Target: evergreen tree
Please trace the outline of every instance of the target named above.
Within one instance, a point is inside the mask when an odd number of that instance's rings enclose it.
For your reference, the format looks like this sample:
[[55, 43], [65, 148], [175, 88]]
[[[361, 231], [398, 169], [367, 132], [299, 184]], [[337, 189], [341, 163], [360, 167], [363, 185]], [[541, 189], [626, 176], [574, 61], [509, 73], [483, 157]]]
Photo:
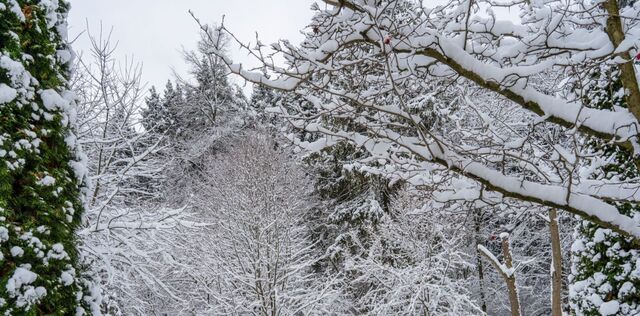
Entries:
[[176, 133], [175, 128], [177, 117], [178, 104], [176, 105], [181, 98], [176, 90], [171, 80], [168, 80], [162, 97], [161, 97], [153, 86], [149, 91], [149, 95], [145, 100], [147, 107], [142, 114], [143, 118], [142, 123], [145, 129], [154, 134], [159, 135], [175, 136]]
[[184, 139], [185, 135], [189, 133], [189, 128], [185, 124], [186, 120], [183, 116], [185, 112], [186, 103], [185, 100], [185, 94], [181, 84], [177, 81], [174, 87], [169, 80], [164, 93], [164, 100], [165, 104], [164, 106], [167, 110], [166, 114], [170, 125], [169, 132], [168, 130], [169, 137], [172, 137], [172, 141], [177, 143]]
[[197, 51], [186, 52], [184, 56], [186, 61], [189, 66], [193, 81], [179, 79], [174, 83], [169, 79], [161, 96], [153, 86], [146, 100], [147, 108], [143, 114], [143, 126], [148, 130], [159, 135], [166, 135], [169, 144], [174, 148], [184, 148], [186, 143], [202, 137], [207, 134], [213, 134], [213, 129], [225, 126], [228, 127], [243, 124], [243, 110], [247, 101], [240, 88], [229, 81], [227, 65], [215, 55], [208, 51], [212, 46], [211, 41], [215, 39], [212, 32], [202, 32]]
[[[145, 99], [146, 107], [142, 114], [143, 118], [142, 122], [143, 126], [146, 130], [155, 134], [163, 134], [169, 130], [171, 123], [171, 116], [162, 98], [153, 85], [149, 91], [149, 96]], [[166, 84], [171, 86], [171, 81]]]
[[65, 1], [15, 0], [2, 0], [0, 4], [0, 311], [5, 315], [64, 315], [88, 313], [99, 314], [99, 290], [89, 291], [90, 283], [84, 278], [74, 234], [82, 216], [83, 204], [81, 191], [85, 181], [85, 168], [71, 129], [75, 116], [75, 102], [73, 94], [68, 90], [68, 76], [72, 54], [66, 42], [66, 19], [69, 6]]
[[[576, 229], [572, 251], [571, 273], [569, 277], [571, 306], [576, 313], [582, 315], [640, 315], [640, 251], [632, 238], [623, 236], [589, 221], [583, 221]], [[619, 108], [631, 108], [630, 99], [625, 94], [625, 89], [622, 82], [622, 70], [620, 65], [612, 61], [595, 65], [587, 74], [588, 81], [586, 85], [576, 88], [584, 103], [593, 108], [612, 110]], [[640, 178], [640, 170], [633, 152], [627, 148], [591, 137], [587, 142], [588, 147], [605, 162], [594, 177], [617, 181], [631, 180]], [[612, 203], [620, 212], [638, 221], [640, 217], [640, 206], [636, 203], [618, 203]], [[622, 11], [635, 4], [636, 0], [622, 0], [617, 2]]]
[[187, 63], [190, 67], [190, 72], [194, 81], [183, 82], [185, 93], [185, 105], [181, 110], [180, 118], [184, 121], [180, 124], [191, 130], [204, 130], [222, 126], [239, 125], [236, 123], [243, 123], [245, 106], [247, 101], [239, 87], [230, 80], [228, 67], [219, 56], [212, 53], [211, 48], [220, 47], [225, 51], [227, 44], [227, 38], [218, 36], [213, 28], [206, 27], [201, 32], [197, 50], [185, 53], [184, 56]]
[[[309, 216], [309, 224], [312, 230], [312, 239], [318, 241], [318, 251], [322, 259], [316, 265], [317, 272], [330, 274], [347, 273], [347, 281], [353, 285], [345, 291], [354, 303], [367, 292], [366, 285], [356, 282], [361, 272], [349, 268], [350, 262], [368, 257], [374, 240], [379, 239], [379, 226], [384, 218], [389, 218], [392, 197], [402, 185], [398, 184], [392, 185], [385, 177], [350, 168], [350, 163], [366, 153], [351, 145], [346, 143], [339, 143], [319, 153], [311, 155], [306, 160], [316, 175], [315, 192], [323, 202]], [[384, 245], [384, 252], [392, 251]]]
[[[625, 238], [619, 234], [589, 221], [583, 221], [576, 229], [574, 242], [572, 248], [572, 263], [570, 279], [570, 295], [572, 307], [579, 315], [638, 315], [640, 311], [640, 252], [634, 244], [632, 238]], [[599, 109], [627, 108], [618, 68], [609, 64], [601, 64], [591, 71], [589, 85], [582, 88], [586, 104]], [[639, 178], [640, 172], [633, 159], [633, 153], [617, 145], [594, 139], [590, 139], [587, 144], [595, 154], [603, 157], [603, 161], [607, 161], [597, 174], [598, 178], [623, 180]], [[627, 203], [615, 203], [620, 212], [634, 218], [640, 217], [640, 209], [637, 204]]]
[[249, 105], [251, 112], [251, 116], [259, 123], [265, 125], [270, 128], [278, 130], [285, 126], [283, 119], [274, 113], [269, 113], [268, 108], [275, 108], [281, 105], [284, 100], [286, 99], [280, 91], [262, 85], [256, 84], [253, 87]]
[[205, 125], [207, 120], [211, 123], [215, 123], [219, 111], [227, 110], [228, 111], [233, 109], [233, 99], [234, 95], [226, 75], [226, 66], [210, 56], [203, 55], [200, 63], [194, 66], [194, 76], [196, 80], [196, 84], [191, 88], [194, 90], [192, 95], [196, 97], [193, 105], [200, 109], [203, 115], [202, 119]]

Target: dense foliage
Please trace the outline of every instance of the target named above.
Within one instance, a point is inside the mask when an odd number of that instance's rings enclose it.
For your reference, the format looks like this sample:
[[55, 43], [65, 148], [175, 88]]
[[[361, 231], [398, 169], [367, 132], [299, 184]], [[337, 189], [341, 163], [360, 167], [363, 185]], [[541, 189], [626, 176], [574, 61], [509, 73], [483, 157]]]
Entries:
[[83, 210], [81, 190], [86, 180], [85, 162], [78, 150], [76, 138], [71, 130], [76, 118], [76, 105], [74, 95], [67, 87], [72, 54], [66, 41], [66, 20], [68, 3], [56, 0], [30, 1], [2, 0], [0, 4], [0, 253], [0, 309], [5, 315], [76, 314], [99, 312], [100, 293], [83, 276], [85, 269], [81, 265], [74, 232], [80, 223]]
[[[437, 2], [402, 0], [327, 0], [312, 7], [314, 14], [299, 46], [285, 40], [271, 45], [244, 43], [224, 26], [201, 25], [197, 50], [184, 52], [190, 76], [168, 78], [166, 86], [147, 90], [141, 80], [142, 65], [132, 62], [119, 65], [111, 37], [87, 31], [92, 48], [74, 63], [65, 35], [68, 4], [63, 1], [0, 0], [0, 310], [6, 314], [209, 315], [637, 315], [640, 311], [640, 201], [638, 123], [640, 104], [638, 81], [640, 6], [636, 1], [596, 0], [581, 1], [451, 0]], [[230, 58], [236, 45], [260, 64], [250, 71]], [[255, 85], [248, 99], [238, 84], [239, 77]], [[88, 276], [98, 278], [99, 291]]]

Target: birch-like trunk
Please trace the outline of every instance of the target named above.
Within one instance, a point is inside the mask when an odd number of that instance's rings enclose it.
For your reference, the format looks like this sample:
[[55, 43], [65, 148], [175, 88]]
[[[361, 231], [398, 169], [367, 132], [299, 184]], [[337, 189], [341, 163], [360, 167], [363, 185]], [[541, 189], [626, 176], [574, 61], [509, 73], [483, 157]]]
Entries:
[[552, 308], [552, 316], [562, 316], [562, 299], [561, 295], [562, 289], [562, 258], [560, 241], [559, 228], [557, 218], [557, 210], [552, 208], [549, 213], [550, 225], [549, 223], [552, 251], [552, 266], [551, 264], [552, 290], [551, 302]]
[[503, 274], [508, 289], [511, 308], [511, 316], [520, 316], [521, 309], [519, 299], [515, 275], [515, 272], [513, 268], [513, 262], [510, 247], [509, 238], [508, 234], [503, 233], [501, 236], [502, 248], [504, 260], [504, 264], [507, 269], [510, 273], [508, 274]]

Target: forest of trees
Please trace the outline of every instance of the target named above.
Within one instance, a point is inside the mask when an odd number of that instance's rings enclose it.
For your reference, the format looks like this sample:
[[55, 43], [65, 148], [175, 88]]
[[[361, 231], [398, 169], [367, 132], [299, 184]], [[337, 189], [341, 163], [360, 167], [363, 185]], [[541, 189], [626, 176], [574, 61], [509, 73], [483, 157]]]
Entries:
[[[188, 76], [167, 78], [164, 87], [145, 86], [141, 62], [117, 59], [117, 45], [109, 30], [86, 30], [92, 49], [75, 53], [67, 35], [68, 2], [61, 0], [0, 0], [0, 312], [4, 315], [418, 315], [640, 315], [640, 2], [633, 0], [451, 0], [431, 2], [408, 0], [324, 0], [312, 6], [314, 14], [299, 45], [283, 40], [268, 46], [239, 38], [227, 25], [205, 24], [194, 11], [194, 32], [201, 34], [196, 50], [182, 52], [190, 71]], [[230, 50], [238, 48], [260, 64], [252, 69], [234, 62]], [[253, 83], [252, 93], [247, 97], [238, 82]]]

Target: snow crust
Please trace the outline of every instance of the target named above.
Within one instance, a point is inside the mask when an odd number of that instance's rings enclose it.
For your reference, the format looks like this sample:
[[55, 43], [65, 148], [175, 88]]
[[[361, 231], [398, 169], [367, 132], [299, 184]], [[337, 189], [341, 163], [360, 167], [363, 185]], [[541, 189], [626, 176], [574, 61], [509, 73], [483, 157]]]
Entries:
[[38, 180], [38, 184], [45, 186], [51, 186], [55, 184], [55, 178], [52, 177], [48, 175], [44, 177], [39, 181]]
[[15, 246], [10, 249], [11, 256], [12, 255], [14, 257], [19, 257], [23, 256], [24, 252], [24, 251], [21, 247]]
[[12, 102], [17, 96], [17, 90], [14, 89], [10, 87], [3, 83], [0, 83], [0, 104]]
[[616, 300], [612, 300], [612, 301], [602, 303], [598, 309], [599, 313], [603, 316], [614, 315], [618, 313], [620, 307], [620, 303]]

